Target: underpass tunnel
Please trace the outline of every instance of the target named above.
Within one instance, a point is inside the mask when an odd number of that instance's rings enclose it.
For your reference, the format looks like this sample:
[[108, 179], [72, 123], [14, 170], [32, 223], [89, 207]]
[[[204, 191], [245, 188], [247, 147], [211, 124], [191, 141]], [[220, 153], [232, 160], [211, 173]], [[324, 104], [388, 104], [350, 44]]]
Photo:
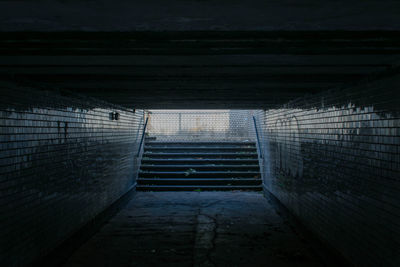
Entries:
[[6, 1], [0, 2], [0, 128], [0, 266], [353, 266], [400, 266], [400, 260], [400, 90], [400, 25], [398, 17], [400, 6], [397, 1], [370, 1], [364, 6], [354, 1], [325, 3], [313, 1], [254, 2], [254, 7], [242, 2], [210, 1], [172, 1], [168, 7], [155, 1], [139, 4], [98, 1], [67, 1], [41, 2], [35, 5], [26, 0], [13, 3]]

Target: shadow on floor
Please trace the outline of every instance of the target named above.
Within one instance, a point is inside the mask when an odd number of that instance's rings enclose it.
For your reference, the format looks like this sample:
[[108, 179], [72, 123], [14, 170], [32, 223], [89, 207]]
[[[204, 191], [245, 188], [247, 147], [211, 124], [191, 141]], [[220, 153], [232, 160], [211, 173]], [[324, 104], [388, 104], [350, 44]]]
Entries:
[[64, 266], [68, 267], [87, 266], [105, 267], [134, 266], [325, 266], [311, 250], [304, 239], [300, 237], [276, 211], [272, 205], [265, 199], [261, 193], [253, 192], [241, 192], [137, 192], [130, 202], [96, 234], [73, 254]]

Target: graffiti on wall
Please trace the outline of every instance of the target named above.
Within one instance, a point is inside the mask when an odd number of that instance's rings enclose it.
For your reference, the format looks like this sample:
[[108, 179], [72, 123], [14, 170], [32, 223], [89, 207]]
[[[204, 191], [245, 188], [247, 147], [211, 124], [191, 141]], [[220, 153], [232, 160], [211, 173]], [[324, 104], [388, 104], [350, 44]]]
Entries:
[[301, 153], [300, 133], [299, 124], [296, 116], [292, 115], [290, 116], [286, 116], [282, 118], [277, 119], [270, 135], [274, 137], [275, 149], [275, 158], [276, 162], [275, 166], [279, 166], [281, 172], [283, 172], [287, 175], [294, 177], [301, 177], [303, 174], [303, 161]]

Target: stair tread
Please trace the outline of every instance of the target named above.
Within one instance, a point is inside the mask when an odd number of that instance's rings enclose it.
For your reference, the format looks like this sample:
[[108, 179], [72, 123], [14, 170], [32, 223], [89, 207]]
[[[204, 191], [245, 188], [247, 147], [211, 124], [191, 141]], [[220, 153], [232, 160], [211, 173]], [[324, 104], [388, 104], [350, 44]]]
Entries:
[[[202, 173], [206, 174], [210, 174], [214, 173], [218, 174], [233, 173], [240, 173], [244, 174], [255, 173], [259, 174], [261, 172], [257, 171], [197, 171], [192, 173], [197, 174]], [[147, 173], [145, 174], [154, 173], [160, 173], [165, 174], [169, 173], [174, 174], [183, 174], [187, 172], [185, 171], [144, 171], [140, 170], [140, 173]]]
[[157, 180], [157, 181], [161, 180], [172, 181], [176, 180], [179, 181], [183, 180], [194, 181], [257, 181], [262, 179], [260, 178], [146, 178], [140, 177], [136, 180]]
[[194, 158], [182, 159], [170, 159], [156, 158], [153, 158], [149, 159], [143, 159], [142, 162], [145, 161], [145, 162], [158, 161], [166, 162], [175, 161], [188, 161], [201, 162], [214, 161], [212, 162], [218, 161], [216, 162], [220, 161], [224, 162], [225, 161], [235, 161], [239, 162], [246, 161], [251, 161], [258, 162], [258, 159], [198, 159]]
[[259, 166], [259, 163], [257, 159], [252, 160], [252, 159], [237, 160], [235, 159], [218, 160], [212, 159], [205, 160], [191, 159], [177, 159], [179, 160], [171, 159], [164, 160], [142, 160], [142, 166], [170, 166], [174, 165], [175, 166], [192, 166], [196, 167], [201, 166], [227, 166], [231, 165], [242, 166]]
[[258, 188], [263, 186], [261, 185], [137, 185], [137, 187], [162, 187], [169, 188], [173, 187], [190, 188], [208, 188], [212, 187], [217, 188]]
[[214, 159], [201, 160], [197, 159], [166, 159], [164, 160], [157, 159], [153, 160], [142, 160], [142, 166], [165, 166], [176, 165], [181, 166], [179, 165], [186, 166], [220, 166], [235, 165], [244, 166], [244, 165], [251, 166], [255, 166], [253, 165], [259, 166], [259, 163], [257, 159], [243, 159], [239, 160], [233, 159], [226, 159], [222, 160]]
[[143, 148], [151, 150], [152, 149], [162, 150], [175, 149], [216, 149], [214, 150], [223, 149], [231, 149], [238, 150], [247, 149], [247, 150], [251, 149], [252, 150], [257, 148], [255, 147], [243, 147], [225, 146], [170, 146], [166, 147], [152, 146], [146, 146]]
[[172, 160], [170, 161], [177, 160], [195, 160], [199, 159], [210, 160], [236, 160], [234, 159], [243, 160], [258, 160], [258, 158], [257, 154], [225, 154], [223, 155], [219, 154], [209, 155], [211, 154], [205, 155], [201, 155], [176, 154], [170, 155], [172, 154], [146, 154], [142, 157], [146, 158], [143, 160], [155, 160], [159, 159]]
[[217, 141], [213, 142], [207, 141], [195, 141], [197, 142], [189, 141], [175, 141], [170, 142], [166, 141], [149, 141], [151, 142], [146, 142], [146, 146], [148, 143], [149, 145], [154, 144], [238, 144], [242, 145], [243, 144], [255, 144], [255, 142], [253, 141]]
[[145, 150], [144, 155], [257, 155], [257, 153], [256, 152], [252, 153], [228, 153], [224, 152], [216, 153], [202, 153], [192, 152], [187, 153], [177, 152], [159, 153], [149, 153], [147, 150], [146, 152]]
[[150, 165], [142, 164], [141, 167], [145, 167], [164, 168], [171, 168], [175, 167], [180, 168], [185, 167], [189, 168], [192, 167], [201, 168], [220, 167], [230, 168], [231, 167], [236, 168], [234, 167], [247, 168], [245, 167], [251, 168], [255, 168], [260, 166], [258, 165], [218, 165], [178, 165]]

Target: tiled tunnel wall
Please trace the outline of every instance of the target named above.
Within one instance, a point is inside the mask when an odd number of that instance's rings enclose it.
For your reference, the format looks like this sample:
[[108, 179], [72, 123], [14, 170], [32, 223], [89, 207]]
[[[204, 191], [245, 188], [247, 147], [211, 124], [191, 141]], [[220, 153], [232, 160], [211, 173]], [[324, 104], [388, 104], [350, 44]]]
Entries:
[[[104, 210], [135, 185], [135, 173], [137, 172], [136, 157], [143, 121], [143, 110], [131, 110], [123, 109], [98, 101], [74, 95], [38, 91], [9, 84], [0, 84], [0, 91], [0, 247], [0, 266], [22, 266], [49, 252], [95, 216]], [[111, 120], [110, 113], [117, 112], [121, 115], [119, 120]]]
[[309, 228], [328, 244], [335, 248], [351, 262], [357, 266], [400, 266], [400, 95], [400, 75], [358, 85], [352, 88], [330, 91], [296, 100], [278, 109], [265, 110], [258, 113], [259, 126], [262, 137], [262, 149], [266, 159], [263, 163], [263, 178], [266, 189], [270, 192]]

